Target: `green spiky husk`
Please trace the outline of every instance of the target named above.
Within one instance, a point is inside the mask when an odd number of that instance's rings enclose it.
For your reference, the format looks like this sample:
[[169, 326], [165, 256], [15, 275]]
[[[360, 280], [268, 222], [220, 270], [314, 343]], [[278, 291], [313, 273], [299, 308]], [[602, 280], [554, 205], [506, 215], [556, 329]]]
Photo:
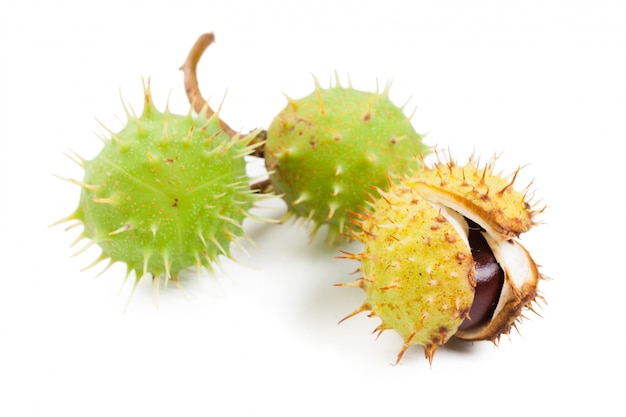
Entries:
[[267, 132], [266, 155], [266, 164], [271, 173], [270, 178], [277, 193], [282, 194], [288, 206], [288, 214], [313, 221], [313, 236], [322, 225], [328, 225], [328, 243], [339, 243], [342, 239], [347, 227], [351, 227], [352, 213], [361, 210], [376, 188], [387, 189], [390, 174], [401, 174], [418, 168], [417, 157], [429, 153], [429, 148], [422, 143], [422, 137], [416, 133], [409, 118], [389, 98], [387, 89], [382, 93], [369, 93], [338, 85], [324, 90], [317, 85], [313, 93], [299, 100], [291, 100], [273, 121]]
[[103, 250], [99, 259], [126, 263], [128, 273], [134, 272], [138, 280], [147, 273], [156, 278], [175, 279], [182, 270], [193, 266], [211, 269], [220, 255], [230, 257], [230, 243], [244, 234], [242, 223], [247, 217], [257, 197], [250, 189], [244, 157], [252, 150], [247, 146], [251, 138], [230, 137], [221, 131], [217, 115], [211, 118], [175, 115], [168, 110], [161, 112], [154, 106], [148, 89], [145, 90], [144, 110], [139, 118], [127, 111], [128, 123], [119, 133], [112, 133], [100, 153], [90, 161], [83, 161], [85, 171], [84, 180], [78, 183], [82, 188], [79, 205], [69, 219], [78, 220], [85, 228], [80, 236], [90, 240], [89, 246], [96, 244]]

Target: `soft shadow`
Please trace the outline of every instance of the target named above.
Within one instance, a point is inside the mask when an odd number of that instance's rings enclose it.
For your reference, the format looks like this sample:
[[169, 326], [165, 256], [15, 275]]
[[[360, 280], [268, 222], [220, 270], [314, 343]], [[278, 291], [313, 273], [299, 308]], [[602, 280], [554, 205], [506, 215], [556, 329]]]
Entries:
[[444, 348], [448, 351], [454, 352], [458, 354], [470, 354], [476, 350], [475, 342], [465, 341], [455, 337], [452, 337], [449, 341], [445, 343]]

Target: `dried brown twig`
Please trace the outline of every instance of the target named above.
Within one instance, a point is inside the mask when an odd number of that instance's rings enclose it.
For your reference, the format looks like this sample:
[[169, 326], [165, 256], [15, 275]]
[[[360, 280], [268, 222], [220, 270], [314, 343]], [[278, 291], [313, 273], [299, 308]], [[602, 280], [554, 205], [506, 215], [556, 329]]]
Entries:
[[[211, 108], [203, 97], [199, 89], [199, 85], [197, 77], [197, 66], [200, 59], [205, 50], [215, 41], [215, 37], [213, 33], [205, 33], [199, 37], [191, 49], [184, 63], [180, 68], [184, 74], [184, 86], [189, 101], [197, 113], [205, 112], [207, 117], [212, 117], [215, 113]], [[220, 124], [223, 130], [232, 137], [237, 133], [220, 119]]]
[[[197, 65], [205, 50], [215, 41], [215, 37], [213, 33], [205, 33], [199, 37], [192, 47], [184, 63], [180, 69], [184, 74], [184, 85], [187, 97], [195, 112], [199, 114], [204, 112], [207, 117], [212, 117], [215, 113], [201, 94], [197, 77]], [[257, 133], [251, 141], [250, 145], [257, 145], [251, 155], [264, 159], [264, 147], [266, 136], [266, 130], [257, 130]], [[264, 179], [251, 184], [251, 189], [262, 194], [267, 194], [272, 192], [273, 188], [270, 179]], [[239, 134], [234, 130], [220, 118], [219, 120], [220, 126], [226, 134], [233, 137]]]
[[[192, 47], [184, 63], [180, 68], [184, 74], [184, 85], [187, 97], [193, 108], [198, 114], [205, 112], [207, 117], [212, 117], [215, 113], [203, 97], [199, 89], [199, 84], [197, 76], [197, 65], [205, 50], [215, 41], [215, 37], [213, 33], [205, 33], [198, 38]], [[251, 145], [263, 142], [260, 146], [256, 147], [253, 156], [264, 158], [264, 143], [267, 131], [263, 130], [251, 141]], [[231, 127], [220, 118], [219, 121], [221, 128], [230, 136], [232, 137], [238, 134]]]

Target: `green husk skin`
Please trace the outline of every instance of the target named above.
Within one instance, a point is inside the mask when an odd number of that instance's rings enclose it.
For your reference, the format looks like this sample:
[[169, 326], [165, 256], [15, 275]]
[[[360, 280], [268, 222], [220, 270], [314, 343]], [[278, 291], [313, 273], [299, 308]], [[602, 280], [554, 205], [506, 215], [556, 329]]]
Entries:
[[190, 114], [183, 116], [157, 110], [146, 87], [144, 109], [139, 118], [127, 111], [128, 123], [119, 133], [111, 132], [101, 152], [91, 160], [81, 160], [85, 171], [83, 181], [73, 181], [82, 187], [79, 204], [73, 214], [64, 220], [76, 220], [83, 225], [83, 231], [79, 237], [89, 239], [88, 247], [97, 244], [103, 252], [96, 262], [107, 259], [109, 263], [122, 262], [127, 265], [128, 274], [134, 272], [138, 280], [147, 273], [155, 278], [175, 280], [180, 272], [192, 266], [211, 269], [220, 256], [231, 257], [230, 244], [238, 237], [245, 236], [242, 224], [258, 196], [250, 190], [244, 157], [252, 151], [248, 145], [252, 137], [230, 137], [221, 130], [217, 114], [208, 119], [202, 115], [195, 117]]
[[429, 148], [422, 143], [422, 136], [416, 133], [409, 118], [389, 99], [388, 88], [382, 93], [370, 93], [339, 85], [324, 90], [316, 83], [316, 91], [299, 100], [289, 99], [286, 107], [276, 116], [268, 130], [265, 150], [267, 167], [270, 172], [270, 178], [276, 193], [281, 194], [288, 206], [287, 215], [313, 221], [312, 237], [323, 224], [328, 226], [327, 243], [333, 244], [339, 243], [349, 234], [347, 228], [353, 228], [353, 213], [364, 209], [365, 203], [378, 188], [387, 189], [390, 175], [404, 173], [418, 168], [417, 158], [429, 152]]

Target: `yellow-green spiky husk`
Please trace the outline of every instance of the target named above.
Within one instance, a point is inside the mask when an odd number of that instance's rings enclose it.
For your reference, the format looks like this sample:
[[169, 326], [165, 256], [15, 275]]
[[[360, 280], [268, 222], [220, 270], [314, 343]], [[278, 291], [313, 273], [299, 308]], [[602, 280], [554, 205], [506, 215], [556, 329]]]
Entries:
[[460, 239], [454, 227], [439, 208], [434, 207], [422, 198], [411, 188], [401, 184], [394, 184], [388, 192], [380, 192], [381, 197], [374, 202], [372, 213], [364, 215], [360, 223], [362, 230], [356, 237], [364, 246], [363, 252], [356, 255], [348, 254], [348, 258], [360, 260], [363, 277], [352, 284], [360, 287], [366, 292], [366, 299], [363, 305], [351, 315], [367, 310], [371, 311], [370, 315], [380, 318], [381, 324], [376, 330], [380, 332], [391, 328], [399, 333], [404, 340], [404, 345], [398, 357], [398, 362], [409, 346], [418, 345], [423, 347], [430, 362], [438, 346], [444, 344], [456, 331], [469, 312], [474, 297], [473, 264], [471, 252], [467, 244]]

